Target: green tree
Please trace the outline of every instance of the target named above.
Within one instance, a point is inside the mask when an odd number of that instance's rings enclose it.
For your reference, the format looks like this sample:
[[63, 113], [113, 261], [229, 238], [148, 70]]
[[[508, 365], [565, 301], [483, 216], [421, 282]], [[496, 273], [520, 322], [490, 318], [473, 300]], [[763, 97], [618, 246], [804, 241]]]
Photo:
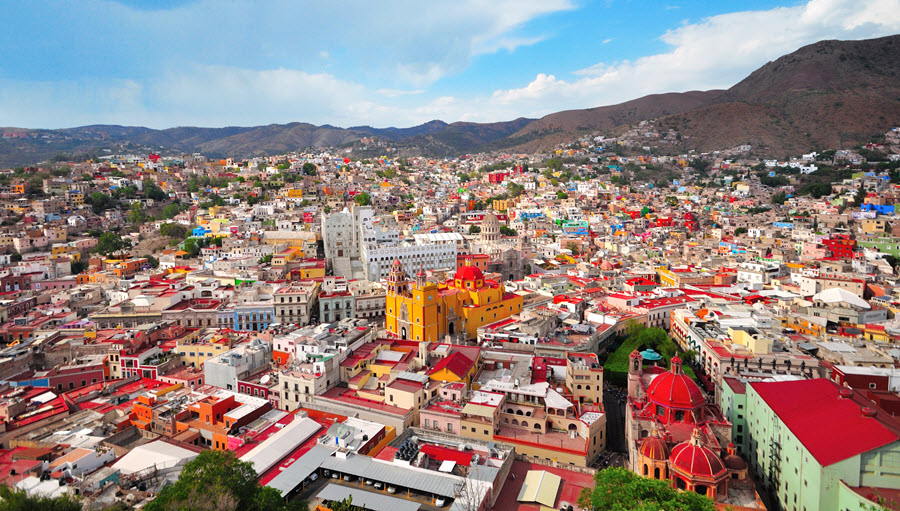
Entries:
[[501, 225], [499, 229], [500, 234], [504, 236], [517, 236], [518, 234], [516, 230], [509, 227], [505, 225]]
[[469, 228], [468, 233], [471, 235], [477, 234], [481, 232], [481, 230], [480, 226], [475, 225], [471, 225]]
[[710, 161], [698, 158], [691, 161], [690, 165], [693, 169], [699, 173], [704, 174], [709, 170], [712, 165]]
[[111, 196], [105, 194], [100, 192], [94, 192], [88, 196], [86, 202], [90, 204], [95, 214], [101, 214], [105, 210], [111, 208], [114, 201]]
[[273, 488], [260, 486], [257, 481], [257, 475], [251, 463], [240, 461], [231, 451], [205, 450], [187, 464], [175, 483], [164, 488], [153, 501], [144, 508], [148, 511], [214, 510], [269, 511], [285, 511], [305, 509], [307, 504], [301, 501], [285, 502], [279, 492]]
[[563, 200], [569, 199], [568, 198], [568, 194], [564, 192], [560, 191], [558, 191], [557, 194], [558, 199]]
[[558, 171], [562, 169], [562, 160], [558, 158], [552, 158], [546, 161], [546, 165], [547, 169], [549, 169], [552, 173]]
[[358, 194], [354, 196], [354, 201], [357, 205], [364, 206], [371, 205], [371, 196], [367, 192], [363, 192]]
[[81, 273], [87, 269], [88, 265], [86, 262], [80, 260], [78, 261], [72, 261], [70, 266], [71, 266], [72, 275], [76, 275]]
[[308, 162], [302, 166], [302, 174], [309, 176], [315, 176], [317, 173], [317, 169], [316, 165]]
[[131, 206], [129, 214], [129, 221], [136, 225], [143, 223], [147, 220], [147, 216], [143, 209], [143, 205], [139, 202], [134, 202]]
[[865, 187], [860, 186], [856, 194], [852, 203], [852, 206], [857, 207], [861, 206], [865, 201], [867, 194]]
[[360, 507], [352, 504], [352, 495], [340, 501], [333, 501], [328, 504], [329, 509], [333, 511], [364, 511], [365, 508]]
[[161, 213], [164, 218], [173, 218], [181, 212], [180, 204], [174, 203], [169, 205], [164, 208]]
[[160, 234], [165, 237], [176, 239], [182, 239], [186, 236], [187, 232], [187, 228], [181, 224], [175, 223], [165, 223], [160, 226]]
[[715, 505], [713, 501], [706, 497], [690, 491], [679, 491], [670, 487], [667, 481], [641, 477], [624, 468], [608, 468], [595, 473], [595, 484], [592, 489], [584, 488], [577, 501], [580, 508], [587, 509], [617, 511], [715, 511]]
[[156, 185], [153, 181], [149, 179], [145, 179], [143, 182], [143, 193], [146, 197], [151, 199], [155, 201], [162, 201], [168, 198], [168, 195]]
[[65, 495], [55, 498], [29, 495], [22, 491], [12, 489], [6, 486], [0, 486], [0, 511], [81, 511], [82, 507], [80, 503], [72, 499]]
[[781, 191], [772, 196], [771, 202], [773, 204], [777, 204], [784, 205], [787, 200], [787, 196], [785, 192]]
[[748, 230], [747, 228], [743, 227], [739, 227], [735, 229], [735, 235], [738, 236], [739, 236], [746, 233]]
[[149, 254], [145, 254], [143, 257], [147, 259], [152, 269], [153, 268], [158, 268], [159, 264], [159, 260], [153, 256]]
[[100, 237], [97, 244], [94, 248], [95, 252], [108, 257], [113, 254], [125, 251], [131, 248], [131, 241], [116, 234], [111, 232], [105, 232]]
[[508, 182], [507, 187], [507, 192], [511, 198], [516, 198], [520, 196], [524, 191], [524, 186], [513, 182]]
[[188, 258], [194, 258], [198, 257], [202, 248], [208, 245], [208, 241], [204, 238], [196, 238], [192, 237], [185, 240], [183, 250], [188, 253]]
[[571, 252], [572, 252], [572, 254], [576, 256], [580, 255], [580, 250], [577, 244], [573, 242], [568, 242], [565, 248]]
[[814, 198], [820, 198], [824, 196], [832, 194], [832, 187], [830, 183], [824, 183], [820, 182], [808, 185], [804, 188], [803, 193], [811, 195]]

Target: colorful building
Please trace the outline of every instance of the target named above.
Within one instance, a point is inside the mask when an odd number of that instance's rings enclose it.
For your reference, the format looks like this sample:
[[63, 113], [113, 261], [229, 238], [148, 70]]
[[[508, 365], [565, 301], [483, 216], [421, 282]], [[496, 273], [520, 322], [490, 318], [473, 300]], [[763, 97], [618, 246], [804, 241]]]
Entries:
[[453, 280], [440, 284], [426, 282], [424, 271], [420, 270], [412, 282], [408, 280], [400, 262], [396, 260], [392, 265], [388, 280], [386, 323], [387, 330], [404, 339], [433, 342], [441, 342], [446, 335], [462, 335], [467, 339], [476, 339], [478, 327], [507, 318], [522, 311], [523, 301], [521, 296], [505, 292], [498, 282], [485, 279], [481, 270], [473, 266], [463, 266], [456, 273]]
[[826, 378], [780, 382], [754, 382], [746, 386], [747, 417], [750, 466], [768, 490], [774, 495], [782, 509], [834, 511], [874, 509], [871, 497], [879, 495], [895, 495], [900, 486], [900, 424], [854, 389], [840, 387]]

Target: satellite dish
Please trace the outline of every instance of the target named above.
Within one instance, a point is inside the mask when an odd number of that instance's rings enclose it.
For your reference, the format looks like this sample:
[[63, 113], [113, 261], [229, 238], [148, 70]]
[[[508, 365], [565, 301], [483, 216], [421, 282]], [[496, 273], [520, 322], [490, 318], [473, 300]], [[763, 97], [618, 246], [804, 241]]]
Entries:
[[263, 375], [265, 376], [261, 377], [260, 382], [262, 384], [266, 384], [271, 380], [271, 376], [269, 375]]

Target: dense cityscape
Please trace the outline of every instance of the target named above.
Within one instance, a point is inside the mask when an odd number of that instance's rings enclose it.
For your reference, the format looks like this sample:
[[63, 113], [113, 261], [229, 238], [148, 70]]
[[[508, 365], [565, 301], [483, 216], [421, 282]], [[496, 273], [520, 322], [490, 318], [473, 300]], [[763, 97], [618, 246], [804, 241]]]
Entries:
[[900, 511], [900, 104], [900, 4], [895, 0], [818, 0], [747, 7], [737, 2], [656, 6], [621, 2], [430, 2], [410, 18], [408, 5], [393, 2], [295, 5], [291, 2], [86, 0], [80, 5], [12, 2], [0, 19], [0, 258], [0, 511]]
[[203, 450], [226, 451], [252, 465], [260, 484], [291, 500], [335, 500], [368, 492], [410, 509], [575, 508], [597, 470], [619, 466], [735, 509], [787, 508], [799, 497], [807, 509], [839, 509], [895, 494], [893, 452], [900, 447], [897, 387], [896, 266], [900, 252], [894, 206], [900, 181], [900, 128], [856, 149], [828, 149], [780, 161], [753, 157], [753, 147], [675, 156], [654, 156], [650, 139], [667, 136], [644, 127], [611, 139], [597, 133], [566, 142], [547, 154], [478, 154], [446, 159], [378, 157], [358, 159], [348, 150], [324, 150], [238, 160], [189, 155], [110, 155], [82, 162], [59, 161], [1, 171], [5, 243], [2, 316], [3, 482], [29, 493], [77, 496], [87, 502], [148, 502]]

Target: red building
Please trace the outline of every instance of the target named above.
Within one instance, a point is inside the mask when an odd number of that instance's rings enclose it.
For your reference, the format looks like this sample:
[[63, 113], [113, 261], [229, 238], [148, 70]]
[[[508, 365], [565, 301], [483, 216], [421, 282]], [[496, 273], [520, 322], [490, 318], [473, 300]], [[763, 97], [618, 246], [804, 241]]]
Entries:
[[844, 259], [847, 258], [852, 258], [856, 242], [848, 236], [842, 235], [836, 235], [830, 238], [822, 240], [822, 244], [825, 245], [830, 252], [832, 257]]
[[488, 174], [489, 183], [496, 184], [502, 183], [509, 175], [510, 173], [498, 172]]

